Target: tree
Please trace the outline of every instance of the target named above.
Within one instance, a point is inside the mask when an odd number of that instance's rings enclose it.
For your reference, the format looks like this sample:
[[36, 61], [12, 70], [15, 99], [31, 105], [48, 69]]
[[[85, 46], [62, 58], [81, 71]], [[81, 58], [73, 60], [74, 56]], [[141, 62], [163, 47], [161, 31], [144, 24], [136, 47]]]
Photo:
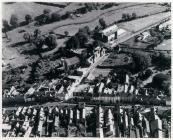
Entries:
[[50, 14], [51, 10], [49, 9], [44, 9], [43, 12], [43, 14]]
[[51, 20], [52, 22], [59, 21], [60, 21], [61, 17], [57, 12], [55, 12], [51, 14]]
[[3, 24], [3, 28], [7, 31], [9, 30], [10, 26], [7, 20], [2, 20]]
[[95, 3], [85, 3], [85, 6], [88, 11], [91, 11], [97, 9], [97, 5], [96, 7]]
[[166, 53], [161, 53], [160, 51], [158, 58], [155, 60], [157, 60], [156, 63], [159, 67], [164, 68], [170, 68], [171, 66], [171, 56], [164, 54]]
[[69, 49], [79, 48], [79, 44], [80, 45], [78, 37], [74, 36], [73, 36], [66, 42], [66, 46], [68, 50]]
[[66, 31], [64, 32], [65, 36], [68, 36], [70, 34], [68, 33], [70, 32]]
[[24, 33], [23, 38], [24, 38], [26, 42], [30, 43], [31, 39], [31, 35], [28, 33]]
[[126, 16], [127, 19], [125, 20], [131, 20], [131, 15], [127, 13]]
[[13, 14], [12, 16], [11, 14], [10, 23], [14, 28], [15, 28], [19, 26], [18, 19], [17, 15]]
[[54, 49], [57, 45], [57, 41], [56, 38], [57, 38], [55, 34], [49, 34], [49, 36], [45, 39], [45, 43], [50, 49]]
[[123, 21], [127, 20], [127, 16], [124, 12], [122, 15], [122, 19]]
[[39, 29], [35, 29], [34, 32], [34, 37], [36, 38], [41, 35], [41, 30]]
[[107, 26], [105, 21], [102, 17], [100, 20], [99, 18], [99, 23], [103, 30], [104, 29], [107, 27]]
[[7, 39], [8, 39], [7, 31], [9, 31], [10, 27], [7, 20], [3, 20], [3, 32], [4, 32]]
[[138, 71], [144, 70], [150, 66], [151, 64], [151, 59], [149, 54], [145, 53], [138, 51], [140, 52], [137, 52], [133, 53], [133, 58], [135, 65], [135, 69], [136, 73]]
[[137, 17], [136, 13], [132, 13], [132, 19], [136, 19]]
[[33, 44], [37, 47], [38, 55], [40, 53], [40, 49], [41, 50], [43, 45], [45, 41], [45, 38], [42, 36], [41, 36], [37, 37], [37, 38], [33, 40]]
[[89, 26], [85, 26], [84, 29], [87, 34], [90, 35], [91, 33]]
[[31, 15], [27, 14], [26, 16], [25, 14], [25, 20], [28, 25], [31, 21], [32, 23], [32, 19]]
[[82, 31], [79, 31], [75, 36], [78, 38], [80, 46], [83, 46], [87, 41], [88, 43], [88, 34]]

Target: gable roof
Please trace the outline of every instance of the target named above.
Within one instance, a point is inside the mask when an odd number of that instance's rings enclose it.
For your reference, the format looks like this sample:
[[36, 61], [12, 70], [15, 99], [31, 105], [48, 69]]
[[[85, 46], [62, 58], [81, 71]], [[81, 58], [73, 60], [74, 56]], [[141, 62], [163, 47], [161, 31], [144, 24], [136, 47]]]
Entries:
[[100, 32], [104, 35], [107, 36], [108, 36], [115, 33], [118, 29], [118, 26], [114, 24], [115, 25], [110, 26]]

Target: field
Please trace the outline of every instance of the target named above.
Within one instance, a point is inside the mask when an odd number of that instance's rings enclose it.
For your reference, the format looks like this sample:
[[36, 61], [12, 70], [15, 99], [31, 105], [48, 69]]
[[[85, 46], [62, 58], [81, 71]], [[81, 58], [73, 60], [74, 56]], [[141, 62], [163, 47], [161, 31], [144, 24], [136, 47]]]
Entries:
[[143, 28], [144, 28], [153, 24], [153, 22], [156, 22], [166, 18], [167, 17], [168, 17], [172, 14], [168, 13], [161, 13], [156, 15], [155, 15], [144, 18], [139, 19], [128, 22], [123, 23], [122, 22], [121, 27], [133, 32], [135, 32], [142, 29]]
[[59, 11], [60, 9], [59, 7], [51, 6], [44, 5], [35, 3], [25, 2], [26, 3], [22, 2], [18, 2], [20, 3], [7, 4], [3, 4], [2, 6], [2, 10], [3, 18], [4, 19], [9, 21], [12, 14], [16, 14], [18, 17], [19, 21], [21, 21], [25, 20], [25, 15], [28, 14], [32, 15], [32, 17], [35, 17], [42, 14], [44, 9], [51, 9], [52, 13], [54, 11]]
[[158, 50], [171, 50], [171, 39], [167, 39], [169, 40], [165, 40], [154, 49]]

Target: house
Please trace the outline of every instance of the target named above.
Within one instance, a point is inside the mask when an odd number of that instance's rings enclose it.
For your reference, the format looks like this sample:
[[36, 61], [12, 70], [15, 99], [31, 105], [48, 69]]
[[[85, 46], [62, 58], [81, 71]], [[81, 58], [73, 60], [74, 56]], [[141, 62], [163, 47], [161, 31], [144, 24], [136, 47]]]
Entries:
[[80, 59], [78, 57], [74, 56], [74, 57], [62, 59], [61, 60], [63, 64], [63, 68], [66, 70], [77, 68], [80, 64]]
[[109, 43], [115, 40], [116, 38], [117, 40], [117, 34], [118, 36], [117, 30], [118, 32], [118, 26], [114, 24], [114, 25], [111, 26], [99, 32], [98, 35], [99, 40], [100, 40], [106, 43]]

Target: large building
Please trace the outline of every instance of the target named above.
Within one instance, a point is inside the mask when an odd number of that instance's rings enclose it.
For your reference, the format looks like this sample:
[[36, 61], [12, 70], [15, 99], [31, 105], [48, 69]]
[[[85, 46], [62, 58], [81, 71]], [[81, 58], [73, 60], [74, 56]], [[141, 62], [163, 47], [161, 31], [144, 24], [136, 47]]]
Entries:
[[118, 26], [117, 25], [113, 25], [99, 32], [98, 36], [99, 40], [100, 40], [106, 43], [109, 43], [115, 40], [116, 38], [117, 40], [118, 30]]

